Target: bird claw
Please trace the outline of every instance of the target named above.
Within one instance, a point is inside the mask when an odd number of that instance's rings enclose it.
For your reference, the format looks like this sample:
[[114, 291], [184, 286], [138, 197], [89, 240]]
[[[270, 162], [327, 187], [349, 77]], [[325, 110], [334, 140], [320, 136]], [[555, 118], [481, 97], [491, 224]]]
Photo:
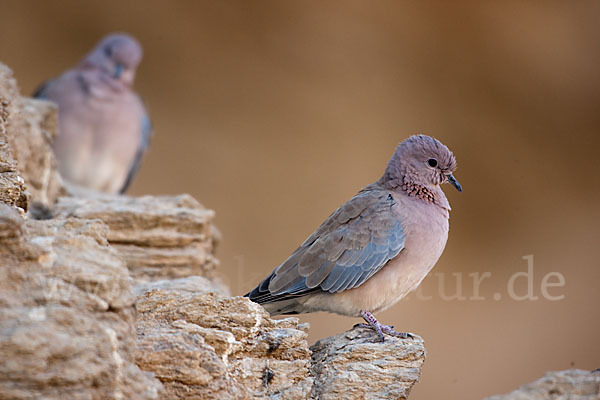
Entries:
[[360, 327], [372, 329], [376, 332], [379, 337], [379, 342], [385, 342], [385, 334], [392, 336], [398, 337], [402, 339], [412, 339], [415, 337], [409, 333], [395, 331], [393, 326], [389, 325], [384, 325], [379, 322], [369, 311], [364, 311], [360, 314], [367, 323], [359, 323], [353, 326], [356, 327]]
[[393, 329], [395, 327], [388, 325], [381, 325], [382, 332], [389, 335], [399, 337], [403, 339], [409, 339], [407, 338], [413, 339], [414, 337], [412, 334], [404, 332], [398, 332]]

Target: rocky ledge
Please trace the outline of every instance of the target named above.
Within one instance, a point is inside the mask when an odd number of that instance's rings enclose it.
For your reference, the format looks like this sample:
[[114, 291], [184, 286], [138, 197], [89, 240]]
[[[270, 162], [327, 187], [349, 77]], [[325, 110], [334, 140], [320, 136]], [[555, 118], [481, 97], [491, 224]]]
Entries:
[[592, 371], [572, 369], [568, 370], [549, 372], [539, 379], [533, 382], [529, 383], [510, 393], [503, 395], [498, 395], [490, 397], [486, 400], [591, 400], [595, 400], [600, 399], [600, 369]]

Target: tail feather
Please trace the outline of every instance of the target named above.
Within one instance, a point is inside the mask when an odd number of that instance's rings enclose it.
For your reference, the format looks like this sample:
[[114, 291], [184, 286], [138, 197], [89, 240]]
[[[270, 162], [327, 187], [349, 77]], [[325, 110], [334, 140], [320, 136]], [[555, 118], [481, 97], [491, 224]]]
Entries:
[[294, 314], [298, 314], [303, 312], [303, 308], [302, 303], [298, 302], [298, 299], [307, 295], [308, 293], [320, 290], [319, 288], [310, 289], [309, 291], [305, 291], [277, 293], [274, 294], [269, 291], [268, 287], [273, 275], [272, 273], [256, 287], [251, 291], [244, 295], [254, 302], [262, 305], [271, 315]]

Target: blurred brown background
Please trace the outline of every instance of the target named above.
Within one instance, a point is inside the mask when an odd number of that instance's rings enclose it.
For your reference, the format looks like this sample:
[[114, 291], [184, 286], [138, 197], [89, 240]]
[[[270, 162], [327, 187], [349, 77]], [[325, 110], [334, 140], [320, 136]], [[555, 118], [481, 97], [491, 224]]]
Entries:
[[[436, 275], [423, 282], [423, 294], [433, 296], [428, 302], [412, 296], [379, 316], [382, 321], [424, 336], [429, 355], [412, 399], [475, 399], [513, 389], [549, 370], [600, 367], [599, 177], [600, 109], [600, 1], [576, 2], [224, 1], [0, 1], [0, 60], [12, 67], [24, 93], [31, 93], [37, 84], [75, 64], [106, 32], [127, 31], [141, 40], [146, 52], [135, 85], [147, 103], [155, 126], [155, 138], [131, 194], [190, 193], [216, 212], [224, 238], [219, 251], [223, 272], [234, 294], [244, 294], [284, 259], [333, 210], [362, 187], [379, 177], [397, 143], [417, 131], [438, 137], [453, 150], [460, 164], [456, 175], [465, 189], [462, 195], [445, 187], [453, 208], [449, 243], [434, 272], [444, 273], [446, 295], [456, 293], [454, 272], [461, 272], [463, 295], [474, 296], [470, 273], [492, 273], [481, 285], [480, 294], [485, 300], [443, 300]], [[514, 273], [527, 270], [526, 255], [534, 255], [534, 301], [516, 301], [507, 296], [507, 282]], [[325, 314], [299, 316], [312, 324], [311, 341], [348, 329], [359, 320]], [[562, 272], [566, 286], [550, 288], [550, 295], [565, 295], [563, 301], [544, 300], [539, 289], [545, 273]], [[526, 293], [526, 280], [519, 278], [516, 291]]]

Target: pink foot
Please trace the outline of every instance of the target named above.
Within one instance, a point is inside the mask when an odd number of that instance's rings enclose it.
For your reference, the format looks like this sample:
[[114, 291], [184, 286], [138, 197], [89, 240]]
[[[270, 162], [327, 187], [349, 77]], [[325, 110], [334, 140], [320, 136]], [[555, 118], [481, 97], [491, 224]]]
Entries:
[[375, 330], [379, 337], [382, 343], [385, 339], [385, 334], [399, 337], [405, 339], [414, 337], [410, 333], [398, 332], [393, 329], [393, 326], [381, 324], [369, 311], [361, 311], [361, 315], [367, 324], [361, 323], [354, 326], [358, 326], [368, 328]]

